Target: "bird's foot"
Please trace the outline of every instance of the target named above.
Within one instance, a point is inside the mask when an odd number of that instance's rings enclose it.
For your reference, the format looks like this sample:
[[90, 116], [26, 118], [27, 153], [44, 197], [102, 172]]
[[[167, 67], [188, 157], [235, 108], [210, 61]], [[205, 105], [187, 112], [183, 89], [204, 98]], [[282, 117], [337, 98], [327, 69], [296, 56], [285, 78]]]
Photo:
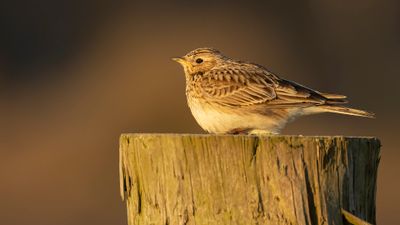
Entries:
[[236, 128], [232, 130], [231, 130], [228, 132], [226, 133], [229, 134], [238, 135], [243, 134], [247, 134], [252, 130], [248, 128]]
[[256, 129], [242, 128], [236, 128], [226, 133], [229, 134], [238, 135], [242, 134], [255, 135], [276, 135], [279, 133], [269, 131], [267, 130]]
[[249, 133], [251, 135], [276, 135], [279, 133], [268, 131], [268, 130], [252, 129], [254, 130], [250, 130]]

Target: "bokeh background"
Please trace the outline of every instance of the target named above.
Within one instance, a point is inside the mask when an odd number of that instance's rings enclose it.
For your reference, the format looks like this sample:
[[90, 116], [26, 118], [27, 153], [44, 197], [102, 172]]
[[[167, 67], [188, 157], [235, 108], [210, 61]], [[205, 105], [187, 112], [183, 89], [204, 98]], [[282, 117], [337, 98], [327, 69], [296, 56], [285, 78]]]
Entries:
[[284, 129], [284, 134], [323, 135], [366, 135], [379, 137], [383, 145], [378, 181], [377, 216], [378, 224], [400, 224], [399, 210], [400, 194], [400, 154], [398, 147], [400, 103], [399, 99], [400, 65], [400, 1], [393, 0], [335, 1], [245, 1], [241, 2], [189, 1], [139, 2], [114, 0], [71, 0], [13, 1], [2, 0], [0, 7], [0, 224], [15, 225], [30, 224], [51, 225], [126, 224], [125, 204], [119, 198], [118, 161], [118, 139], [121, 132], [161, 132], [202, 133], [186, 106], [184, 77], [181, 67], [169, 59], [199, 47], [215, 47], [231, 57], [259, 63], [284, 77], [322, 91], [348, 95], [353, 106], [373, 111], [378, 115], [376, 120], [325, 114], [301, 118]]

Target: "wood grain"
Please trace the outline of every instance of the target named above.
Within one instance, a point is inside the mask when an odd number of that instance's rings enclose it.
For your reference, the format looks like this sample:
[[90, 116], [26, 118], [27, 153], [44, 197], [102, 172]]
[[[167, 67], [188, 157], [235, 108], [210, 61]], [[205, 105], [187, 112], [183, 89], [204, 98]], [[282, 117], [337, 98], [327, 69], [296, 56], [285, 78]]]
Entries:
[[120, 140], [120, 166], [121, 196], [127, 202], [128, 225], [151, 224], [189, 225], [218, 224], [348, 224], [342, 213], [342, 208], [362, 221], [375, 224], [375, 205], [377, 170], [380, 157], [380, 143], [378, 139], [370, 137], [340, 137], [264, 136], [230, 135], [162, 134], [122, 134]]

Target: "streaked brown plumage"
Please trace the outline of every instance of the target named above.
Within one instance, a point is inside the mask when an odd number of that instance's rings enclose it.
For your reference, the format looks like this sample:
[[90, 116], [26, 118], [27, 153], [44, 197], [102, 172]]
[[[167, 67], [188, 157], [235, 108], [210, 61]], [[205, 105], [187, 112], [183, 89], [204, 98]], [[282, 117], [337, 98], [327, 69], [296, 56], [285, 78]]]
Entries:
[[186, 79], [186, 93], [189, 106], [195, 118], [202, 128], [211, 133], [279, 133], [286, 123], [299, 116], [325, 112], [329, 112], [366, 117], [373, 117], [373, 114], [365, 111], [345, 107], [341, 105], [347, 103], [346, 96], [322, 93], [293, 82], [281, 78], [259, 65], [251, 63], [234, 60], [223, 55], [217, 50], [210, 48], [200, 48], [190, 52], [184, 56], [173, 59], [183, 66]]

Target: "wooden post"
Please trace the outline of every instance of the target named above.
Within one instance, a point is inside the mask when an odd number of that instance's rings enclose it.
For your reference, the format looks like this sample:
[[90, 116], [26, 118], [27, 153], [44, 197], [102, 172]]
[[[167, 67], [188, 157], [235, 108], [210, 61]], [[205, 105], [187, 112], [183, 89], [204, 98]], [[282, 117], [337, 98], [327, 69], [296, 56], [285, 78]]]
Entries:
[[340, 137], [269, 136], [166, 134], [123, 134], [120, 139], [120, 166], [121, 196], [126, 200], [129, 225], [143, 224], [166, 225], [211, 225], [238, 224], [242, 225], [263, 224], [336, 224], [375, 224], [375, 206], [377, 171], [380, 157], [380, 143], [378, 139], [369, 137]]

